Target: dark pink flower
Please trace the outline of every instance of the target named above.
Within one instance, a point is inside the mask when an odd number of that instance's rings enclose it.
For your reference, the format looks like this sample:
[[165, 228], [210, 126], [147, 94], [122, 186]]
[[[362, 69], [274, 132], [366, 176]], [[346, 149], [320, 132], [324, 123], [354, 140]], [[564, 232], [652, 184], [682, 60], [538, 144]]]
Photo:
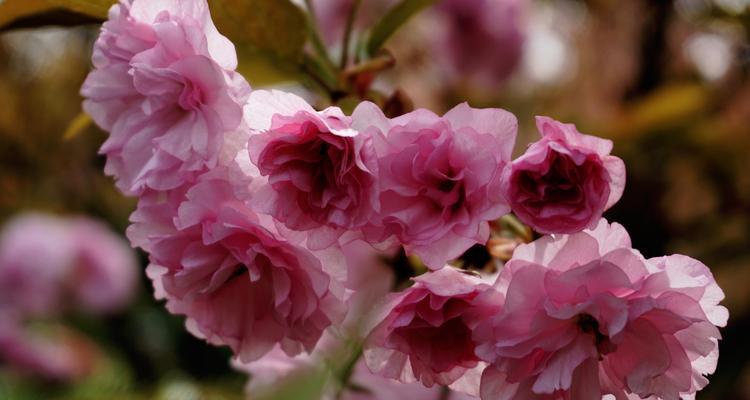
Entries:
[[150, 253], [151, 264], [146, 271], [154, 283], [157, 297], [166, 298], [168, 309], [173, 313], [186, 315], [188, 330], [214, 344], [230, 346], [242, 361], [258, 359], [278, 343], [289, 355], [312, 350], [325, 329], [340, 318], [342, 313], [342, 291], [329, 272], [338, 267], [329, 263], [324, 264], [307, 249], [286, 240], [274, 231], [272, 222], [256, 214], [236, 197], [233, 186], [216, 172], [205, 176], [181, 198], [179, 191], [143, 199], [132, 219], [134, 223], [128, 233], [134, 243]]
[[541, 140], [530, 145], [524, 155], [515, 160], [503, 179], [503, 189], [514, 213], [525, 223], [541, 233], [572, 233], [596, 226], [604, 211], [616, 203], [621, 197], [625, 183], [625, 166], [621, 159], [610, 155], [612, 148], [611, 141], [579, 133], [573, 124], [563, 124], [546, 117], [537, 117], [537, 127], [542, 136]]
[[548, 236], [527, 245], [520, 246], [503, 270], [494, 286], [506, 295], [502, 312], [483, 321], [475, 328], [473, 337], [478, 343], [476, 354], [490, 364], [483, 374], [481, 388], [482, 398], [513, 400], [542, 399], [599, 400], [606, 394], [618, 399], [642, 398], [677, 399], [691, 397], [708, 383], [704, 375], [713, 373], [718, 356], [719, 326], [725, 326], [728, 314], [724, 307], [718, 305], [723, 296], [706, 265], [684, 256], [671, 256], [648, 260], [632, 249], [626, 232], [621, 226], [601, 220], [597, 228], [570, 235]]
[[233, 45], [217, 31], [211, 20], [206, 1], [148, 0], [123, 0], [110, 9], [110, 18], [104, 25], [95, 46], [93, 59], [95, 68], [89, 75], [80, 91], [85, 98], [84, 108], [97, 124], [111, 134], [99, 151], [107, 156], [106, 173], [115, 177], [119, 188], [126, 194], [137, 195], [147, 189], [170, 190], [194, 179], [196, 175], [215, 166], [226, 134], [238, 128], [243, 116], [242, 107], [250, 89], [242, 77], [235, 72], [236, 56]]
[[436, 385], [452, 385], [469, 371], [481, 368], [480, 360], [475, 354], [475, 343], [472, 338], [472, 330], [481, 320], [493, 316], [502, 297], [479, 278], [459, 271], [449, 266], [439, 270], [422, 275], [414, 279], [415, 284], [397, 295], [391, 300], [388, 314], [374, 329], [367, 341], [365, 355], [368, 365], [373, 372], [385, 377], [399, 380], [406, 383], [418, 381], [429, 387]]
[[[346, 231], [359, 229], [368, 224], [372, 214], [379, 210], [377, 184], [377, 161], [371, 139], [350, 128], [350, 119], [337, 108], [330, 108], [318, 113], [303, 100], [291, 94], [275, 91], [270, 92], [256, 91], [247, 105], [254, 111], [249, 118], [251, 127], [257, 128], [257, 133], [250, 136], [248, 147], [251, 159], [258, 168], [260, 174], [268, 178], [268, 185], [262, 188], [254, 196], [252, 203], [257, 210], [270, 214], [289, 228], [300, 231], [311, 231], [308, 245], [314, 249], [327, 248]], [[267, 113], [259, 111], [264, 107], [269, 108]]]
[[373, 103], [362, 103], [354, 112], [352, 126], [362, 134], [374, 137], [379, 164], [380, 213], [373, 218], [372, 226], [365, 229], [366, 235], [372, 243], [394, 238], [403, 245], [407, 253], [419, 256], [425, 264], [433, 268], [440, 268], [449, 260], [460, 255], [473, 244], [486, 242], [489, 234], [488, 222], [510, 211], [500, 189], [501, 176], [509, 161], [517, 130], [517, 121], [513, 115], [501, 109], [474, 109], [465, 104], [457, 106], [442, 117], [423, 109], [389, 120]]

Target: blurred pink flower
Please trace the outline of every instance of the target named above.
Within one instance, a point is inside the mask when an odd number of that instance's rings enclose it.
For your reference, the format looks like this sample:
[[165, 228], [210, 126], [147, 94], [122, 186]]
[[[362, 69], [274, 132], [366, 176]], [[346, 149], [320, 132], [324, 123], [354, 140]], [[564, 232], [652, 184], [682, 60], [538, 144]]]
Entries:
[[69, 220], [71, 233], [76, 243], [76, 256], [75, 265], [68, 285], [72, 288], [73, 294], [79, 309], [86, 310], [93, 313], [106, 313], [121, 309], [131, 301], [136, 291], [140, 269], [134, 253], [132, 249], [123, 238], [114, 234], [100, 222], [83, 218]]
[[530, 145], [524, 155], [513, 161], [511, 168], [507, 170], [503, 180], [503, 190], [513, 211], [521, 221], [542, 233], [572, 233], [596, 226], [604, 211], [616, 203], [621, 197], [625, 184], [625, 167], [622, 160], [610, 154], [612, 147], [612, 141], [582, 134], [571, 124], [564, 124], [546, 117], [537, 117], [537, 127], [543, 138]]
[[478, 356], [490, 363], [482, 376], [481, 393], [483, 399], [556, 399], [599, 400], [606, 394], [618, 399], [637, 398], [677, 399], [690, 397], [708, 383], [704, 375], [714, 372], [718, 356], [719, 326], [725, 326], [728, 315], [727, 310], [718, 304], [724, 297], [706, 266], [688, 257], [677, 255], [647, 260], [630, 247], [628, 234], [621, 226], [601, 220], [596, 228], [571, 235], [549, 236], [519, 247], [498, 278], [495, 287], [506, 295], [503, 311], [479, 324], [474, 331]]
[[258, 359], [279, 343], [287, 354], [293, 355], [303, 351], [311, 352], [324, 330], [343, 315], [343, 289], [331, 275], [337, 264], [320, 260], [305, 248], [288, 241], [276, 232], [271, 221], [256, 214], [236, 197], [233, 186], [217, 170], [205, 176], [180, 199], [180, 192], [143, 198], [132, 218], [133, 224], [127, 233], [134, 243], [150, 253], [150, 265], [146, 272], [154, 282], [156, 297], [167, 299], [167, 307], [172, 313], [187, 315], [187, 327], [191, 332], [213, 344], [229, 346], [243, 362]]
[[28, 328], [24, 328], [5, 319], [0, 326], [0, 361], [10, 366], [14, 371], [53, 381], [74, 381], [82, 378], [90, 374], [94, 368], [97, 360], [100, 356], [96, 345], [78, 334], [62, 327], [56, 326], [44, 333], [35, 332]]
[[445, 61], [440, 64], [446, 67], [447, 72], [459, 80], [472, 80], [480, 84], [493, 86], [509, 77], [515, 70], [521, 61], [525, 39], [524, 12], [528, 5], [528, 0], [442, 0], [435, 8], [432, 16], [437, 19], [434, 23], [438, 28], [432, 38], [434, 55]]
[[67, 280], [71, 272], [76, 255], [75, 241], [65, 220], [50, 215], [31, 213], [19, 215], [5, 223], [0, 236], [0, 308], [24, 315], [45, 316], [54, 315], [63, 311], [65, 307], [63, 303]]
[[126, 194], [140, 195], [145, 189], [168, 190], [193, 180], [196, 175], [215, 166], [222, 147], [224, 134], [239, 127], [243, 113], [242, 106], [251, 88], [235, 70], [237, 62], [234, 47], [230, 41], [219, 34], [212, 22], [206, 1], [150, 0], [122, 0], [110, 9], [109, 19], [104, 25], [95, 46], [93, 59], [95, 68], [84, 82], [81, 92], [85, 99], [84, 108], [97, 124], [111, 134], [99, 151], [107, 156], [106, 173], [115, 177], [119, 188]]
[[[373, 331], [366, 342], [365, 355], [368, 365], [373, 372], [385, 377], [399, 380], [406, 383], [419, 381], [428, 387], [453, 384], [471, 370], [480, 369], [484, 366], [475, 354], [475, 344], [472, 338], [472, 330], [480, 321], [489, 317], [498, 311], [498, 305], [502, 303], [502, 296], [480, 278], [466, 274], [452, 267], [447, 266], [442, 269], [414, 278], [414, 285], [400, 293], [396, 294], [390, 302], [389, 312]], [[478, 388], [459, 384], [459, 388], [471, 392]], [[474, 371], [476, 376], [480, 371]]]
[[457, 257], [475, 243], [484, 243], [489, 237], [489, 222], [510, 211], [500, 189], [501, 175], [509, 163], [517, 131], [517, 121], [513, 115], [501, 109], [474, 109], [465, 104], [459, 105], [441, 117], [427, 110], [421, 109], [394, 119], [387, 119], [376, 105], [366, 102], [359, 105], [352, 115], [352, 127], [362, 134], [373, 136], [379, 161], [380, 199], [381, 213], [373, 219], [373, 226], [365, 229], [368, 240], [378, 242], [394, 237], [405, 247], [407, 253], [419, 256], [425, 264], [432, 268], [440, 268], [450, 259]]
[[81, 311], [93, 313], [104, 313], [118, 310], [130, 301], [136, 289], [138, 265], [133, 252], [125, 241], [99, 222], [81, 217], [68, 219], [47, 215], [30, 213], [17, 216], [6, 224], [0, 237], [0, 307], [23, 318], [54, 316], [59, 313], [70, 311]]
[[[345, 231], [358, 229], [366, 225], [374, 212], [378, 211], [377, 170], [377, 161], [371, 139], [350, 128], [350, 118], [345, 116], [340, 109], [332, 107], [318, 113], [302, 99], [294, 95], [277, 91], [265, 92], [256, 90], [247, 104], [254, 111], [248, 118], [250, 126], [258, 129], [257, 134], [251, 135], [248, 146], [250, 157], [262, 175], [268, 177], [268, 184], [254, 194], [252, 204], [259, 212], [268, 213], [291, 229], [310, 232], [308, 244], [313, 249], [329, 248]], [[264, 107], [269, 108], [267, 113], [260, 111]]]

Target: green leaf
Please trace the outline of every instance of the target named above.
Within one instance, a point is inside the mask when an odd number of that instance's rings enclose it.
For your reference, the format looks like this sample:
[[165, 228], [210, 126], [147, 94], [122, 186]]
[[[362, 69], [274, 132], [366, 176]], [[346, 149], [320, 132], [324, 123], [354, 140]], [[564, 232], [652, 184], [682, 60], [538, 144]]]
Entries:
[[71, 140], [77, 137], [91, 125], [93, 121], [89, 115], [83, 112], [81, 112], [70, 122], [63, 135], [63, 140]]
[[115, 0], [47, 0], [51, 5], [61, 7], [82, 14], [103, 19], [106, 19], [109, 8], [117, 1]]
[[209, 0], [212, 16], [220, 32], [234, 43], [238, 53], [239, 70], [253, 86], [261, 86], [282, 82], [299, 80], [303, 49], [307, 39], [307, 31], [305, 15], [302, 10], [287, 0]]
[[100, 22], [106, 18], [108, 9], [116, 0], [5, 0], [0, 3], [0, 30], [24, 27], [35, 27], [49, 25], [75, 25]]
[[237, 47], [240, 52], [247, 46], [255, 53], [262, 52], [282, 60], [294, 60], [299, 61], [307, 38], [305, 16], [302, 10], [287, 0], [209, 0], [212, 16], [220, 32], [228, 37]]
[[409, 21], [414, 15], [437, 2], [439, 0], [404, 0], [388, 11], [373, 28], [369, 37], [366, 47], [366, 51], [369, 56], [375, 55], [399, 28]]
[[[299, 80], [303, 49], [307, 39], [306, 17], [302, 10], [288, 0], [208, 0], [213, 18], [220, 32], [226, 36], [235, 44], [241, 65], [239, 69], [253, 85], [263, 85], [286, 81]], [[76, 25], [84, 23], [101, 22], [106, 19], [108, 9], [117, 0], [0, 0], [0, 30], [21, 27], [35, 27], [47, 25]]]

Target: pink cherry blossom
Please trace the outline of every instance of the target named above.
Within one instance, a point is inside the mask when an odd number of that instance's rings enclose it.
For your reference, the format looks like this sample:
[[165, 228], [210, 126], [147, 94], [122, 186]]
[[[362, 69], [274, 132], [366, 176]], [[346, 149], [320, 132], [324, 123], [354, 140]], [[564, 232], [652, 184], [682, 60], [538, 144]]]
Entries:
[[[379, 375], [408, 383], [418, 381], [429, 387], [436, 385], [451, 385], [472, 370], [480, 369], [483, 365], [475, 354], [475, 343], [472, 339], [472, 329], [483, 319], [496, 313], [502, 297], [480, 278], [463, 273], [451, 267], [445, 268], [414, 278], [415, 285], [394, 296], [390, 303], [389, 312], [375, 328], [368, 339], [365, 350], [365, 355], [369, 368]], [[469, 390], [477, 388], [465, 387]]]
[[421, 109], [394, 119], [387, 119], [375, 104], [364, 102], [354, 110], [352, 127], [362, 134], [374, 136], [379, 164], [380, 212], [373, 220], [373, 227], [364, 229], [369, 240], [375, 242], [385, 241], [392, 237], [402, 244], [408, 253], [419, 256], [425, 264], [432, 268], [441, 268], [448, 259], [456, 258], [473, 244], [486, 242], [489, 234], [488, 222], [510, 211], [500, 189], [501, 175], [509, 162], [517, 131], [517, 121], [513, 115], [501, 109], [474, 109], [465, 104], [459, 105], [441, 117], [427, 110]]
[[95, 68], [88, 76], [81, 90], [85, 99], [84, 108], [97, 124], [111, 134], [99, 151], [107, 156], [106, 173], [115, 177], [119, 188], [126, 194], [137, 195], [148, 189], [169, 190], [191, 181], [200, 173], [215, 166], [226, 133], [236, 129], [242, 120], [242, 106], [249, 92], [249, 87], [242, 77], [234, 71], [237, 63], [233, 44], [218, 33], [211, 20], [206, 1], [150, 0], [123, 0], [111, 8], [109, 19], [104, 25], [95, 46], [93, 59]]
[[334, 265], [322, 261], [304, 247], [286, 240], [274, 230], [273, 223], [255, 213], [236, 197], [234, 187], [217, 172], [204, 176], [190, 189], [142, 199], [132, 218], [134, 223], [128, 233], [132, 241], [150, 253], [150, 265], [146, 272], [154, 282], [156, 297], [167, 299], [167, 308], [173, 313], [187, 315], [187, 327], [191, 332], [213, 344], [229, 346], [242, 361], [258, 359], [279, 343], [287, 354], [312, 351], [324, 330], [341, 318], [343, 294], [332, 277]]
[[564, 124], [545, 117], [537, 117], [537, 127], [543, 138], [530, 145], [524, 155], [515, 160], [503, 179], [503, 189], [514, 213], [525, 223], [541, 233], [572, 233], [596, 226], [604, 211], [616, 203], [621, 197], [625, 183], [625, 167], [622, 160], [611, 155], [612, 141], [582, 134], [571, 124]]
[[596, 228], [571, 235], [549, 236], [519, 247], [498, 278], [496, 288], [505, 294], [503, 311], [477, 325], [473, 337], [479, 344], [475, 353], [489, 364], [482, 377], [481, 392], [483, 399], [558, 399], [599, 400], [607, 394], [615, 398], [678, 399], [691, 396], [708, 383], [705, 375], [713, 372], [718, 356], [719, 327], [727, 324], [727, 310], [718, 304], [724, 296], [706, 266], [688, 257], [677, 255], [647, 260], [630, 247], [628, 235], [621, 226], [601, 220]]
[[[253, 204], [256, 209], [271, 215], [291, 229], [310, 232], [310, 246], [315, 249], [327, 248], [346, 231], [359, 229], [368, 224], [372, 214], [379, 210], [377, 183], [378, 164], [371, 139], [350, 128], [350, 119], [337, 108], [330, 108], [318, 113], [303, 100], [291, 94], [275, 91], [269, 92], [255, 91], [247, 105], [255, 111], [250, 115], [251, 127], [258, 129], [258, 133], [250, 136], [248, 148], [252, 160], [262, 175], [267, 177], [268, 185], [262, 188], [254, 196]], [[270, 110], [266, 113], [259, 111], [265, 107]]]

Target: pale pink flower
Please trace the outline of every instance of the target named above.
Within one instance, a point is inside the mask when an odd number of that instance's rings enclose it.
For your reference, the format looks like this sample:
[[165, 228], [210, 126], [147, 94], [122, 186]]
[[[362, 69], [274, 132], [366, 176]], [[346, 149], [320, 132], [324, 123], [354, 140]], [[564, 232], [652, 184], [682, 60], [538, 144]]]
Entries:
[[324, 329], [340, 319], [343, 310], [341, 302], [342, 295], [330, 273], [335, 265], [325, 264], [304, 247], [288, 241], [274, 231], [273, 223], [256, 214], [236, 197], [234, 187], [217, 171], [205, 176], [180, 199], [180, 191], [142, 199], [132, 218], [134, 224], [128, 233], [132, 241], [150, 253], [150, 265], [146, 272], [154, 282], [156, 297], [167, 299], [167, 308], [173, 313], [187, 315], [187, 327], [191, 332], [213, 344], [229, 346], [242, 361], [258, 359], [279, 343], [288, 355], [313, 350]]
[[105, 313], [119, 310], [131, 300], [136, 288], [138, 266], [133, 252], [124, 240], [99, 222], [81, 217], [69, 219], [42, 214], [29, 213], [18, 216], [6, 224], [0, 237], [0, 309], [12, 310], [16, 314], [24, 318], [55, 315], [59, 313], [72, 311], [76, 312]]
[[356, 230], [368, 224], [372, 214], [379, 210], [377, 183], [377, 160], [371, 138], [365, 136], [350, 128], [350, 118], [345, 116], [340, 109], [332, 107], [318, 113], [303, 100], [294, 95], [276, 91], [269, 92], [257, 91], [250, 98], [248, 105], [253, 111], [249, 117], [251, 128], [257, 129], [257, 133], [250, 136], [248, 147], [251, 159], [262, 175], [267, 177], [269, 183], [255, 194], [252, 203], [257, 210], [271, 215], [291, 229], [310, 232], [308, 244], [315, 249], [327, 248], [348, 230]]
[[[295, 378], [304, 377], [304, 373], [311, 373], [317, 368], [327, 365], [332, 362], [341, 362], [339, 358], [333, 358], [339, 353], [336, 348], [328, 346], [327, 351], [316, 349], [313, 355], [302, 354], [292, 357], [288, 356], [278, 346], [258, 361], [249, 363], [231, 362], [235, 368], [250, 375], [249, 381], [246, 387], [247, 398], [252, 399], [259, 394], [267, 394], [277, 388], [295, 384]], [[360, 360], [354, 367], [348, 385], [337, 398], [335, 382], [330, 381], [324, 382], [321, 396], [321, 400], [379, 400], [390, 399], [433, 400], [440, 399], [442, 388], [438, 386], [428, 388], [418, 383], [404, 383], [376, 375], [370, 372], [364, 361]], [[466, 400], [476, 398], [459, 392], [451, 392], [446, 399], [453, 400]], [[341, 340], [329, 335], [326, 339]]]
[[442, 398], [448, 400], [468, 400], [475, 399], [475, 397], [459, 392], [451, 391], [447, 394], [442, 394], [443, 387], [438, 386], [426, 387], [419, 383], [404, 383], [377, 375], [370, 372], [364, 361], [360, 361], [355, 367], [352, 375], [351, 382], [357, 390], [352, 389], [345, 391], [342, 400], [373, 400], [396, 399], [421, 400], [434, 400]]
[[[480, 278], [460, 271], [451, 267], [445, 267], [437, 271], [430, 272], [413, 279], [416, 284], [396, 295], [389, 301], [388, 314], [375, 328], [367, 340], [365, 354], [368, 365], [374, 373], [407, 383], [419, 381], [428, 387], [453, 384], [471, 370], [480, 369], [484, 366], [475, 354], [475, 343], [472, 338], [472, 330], [482, 320], [496, 313], [503, 298]], [[476, 388], [461, 387], [468, 390]]]
[[474, 109], [465, 104], [459, 105], [441, 117], [427, 110], [421, 109], [394, 119], [387, 119], [374, 104], [366, 102], [357, 107], [352, 116], [352, 127], [362, 134], [373, 136], [379, 161], [380, 212], [372, 221], [373, 227], [364, 229], [369, 241], [376, 242], [385, 241], [392, 237], [402, 244], [408, 253], [419, 256], [425, 264], [432, 268], [440, 268], [449, 260], [457, 257], [475, 243], [484, 243], [489, 237], [489, 222], [510, 211], [500, 189], [501, 176], [509, 162], [517, 131], [517, 121], [513, 115], [501, 109]]
[[537, 117], [537, 127], [543, 138], [530, 145], [524, 155], [515, 160], [503, 179], [503, 190], [512, 209], [520, 220], [542, 233], [572, 233], [595, 227], [604, 212], [620, 199], [625, 185], [625, 167], [622, 160], [610, 154], [613, 145], [611, 141], [592, 136], [582, 134], [571, 124], [564, 124], [546, 117]]
[[382, 300], [393, 290], [396, 280], [394, 269], [388, 262], [388, 255], [378, 251], [364, 241], [358, 240], [345, 244], [342, 248], [347, 266], [347, 276], [346, 288], [351, 292], [347, 300], [347, 316], [338, 329], [357, 339], [364, 339], [382, 317]]
[[217, 32], [211, 20], [206, 1], [150, 0], [123, 0], [111, 8], [109, 21], [105, 23], [95, 46], [93, 59], [95, 67], [84, 83], [80, 93], [85, 97], [84, 108], [97, 124], [111, 134], [99, 151], [107, 156], [106, 173], [115, 177], [119, 188], [126, 194], [137, 195], [148, 189], [169, 190], [191, 181], [200, 173], [215, 166], [223, 144], [224, 134], [238, 128], [242, 119], [242, 106], [249, 92], [249, 87], [242, 77], [234, 71], [237, 63], [233, 44]]
[[268, 391], [289, 377], [293, 377], [297, 374], [303, 374], [310, 371], [316, 365], [316, 361], [310, 354], [302, 353], [292, 356], [287, 355], [279, 345], [276, 345], [267, 353], [259, 359], [251, 362], [245, 363], [237, 359], [232, 359], [231, 364], [233, 368], [249, 375], [250, 377], [245, 387], [245, 391], [249, 398], [253, 398], [254, 395]]
[[725, 326], [728, 315], [727, 310], [718, 304], [724, 297], [706, 266], [688, 257], [677, 255], [647, 260], [630, 247], [630, 241], [624, 227], [601, 220], [596, 228], [571, 235], [549, 236], [519, 247], [498, 278], [495, 287], [506, 295], [502, 312], [478, 325], [473, 336], [478, 343], [476, 354], [491, 365], [486, 368], [481, 383], [482, 398], [511, 400], [544, 399], [599, 400], [606, 394], [618, 399], [678, 399], [692, 396], [708, 383], [705, 375], [713, 372], [718, 356], [719, 326]]
[[444, 0], [439, 2], [430, 16], [434, 19], [435, 33], [429, 38], [433, 44], [433, 53], [443, 61], [440, 65], [445, 67], [447, 72], [454, 80], [463, 81], [469, 80], [493, 87], [507, 78], [515, 71], [521, 60], [525, 38], [524, 14], [528, 5], [528, 0]]

